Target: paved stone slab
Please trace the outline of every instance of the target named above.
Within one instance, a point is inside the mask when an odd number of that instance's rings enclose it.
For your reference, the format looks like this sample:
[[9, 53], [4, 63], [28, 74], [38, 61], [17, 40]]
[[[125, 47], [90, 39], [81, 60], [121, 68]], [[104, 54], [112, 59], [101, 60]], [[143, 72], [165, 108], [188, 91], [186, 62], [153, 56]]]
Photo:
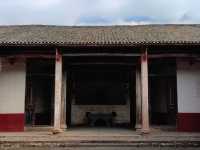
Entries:
[[59, 134], [54, 135], [50, 132], [44, 131], [40, 132], [36, 131], [15, 133], [0, 133], [0, 148], [11, 147], [9, 148], [15, 147], [13, 148], [22, 147], [60, 147], [83, 146], [98, 146], [96, 145], [105, 146], [121, 146], [144, 147], [200, 147], [200, 133], [191, 133], [169, 132], [152, 132], [147, 135], [141, 135], [140, 132], [136, 132], [132, 130], [124, 129], [80, 129], [74, 130], [76, 129], [71, 129]]

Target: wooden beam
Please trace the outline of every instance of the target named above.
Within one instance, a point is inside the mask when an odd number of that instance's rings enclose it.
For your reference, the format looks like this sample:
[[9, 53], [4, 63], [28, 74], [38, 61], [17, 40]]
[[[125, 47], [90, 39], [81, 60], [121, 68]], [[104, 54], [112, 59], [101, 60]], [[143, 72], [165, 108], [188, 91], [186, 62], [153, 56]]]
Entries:
[[102, 56], [107, 57], [105, 56], [112, 57], [139, 57], [142, 55], [140, 54], [126, 53], [71, 53], [69, 54], [63, 54], [63, 56], [74, 57], [84, 56], [89, 57], [87, 56], [91, 57], [98, 56]]
[[150, 129], [149, 128], [149, 110], [148, 93], [148, 57], [147, 50], [146, 48], [142, 54], [141, 59], [141, 87], [142, 103], [142, 130], [141, 128], [142, 133], [149, 133]]
[[121, 62], [123, 63], [119, 62], [92, 62], [86, 63], [88, 62], [83, 62], [81, 63], [69, 63], [69, 64], [74, 66], [85, 65], [119, 65], [124, 66], [122, 65], [127, 66], [134, 66], [137, 64], [131, 63], [125, 63]]
[[61, 112], [62, 96], [62, 56], [56, 48], [56, 52], [55, 67], [55, 92], [54, 109], [54, 129], [56, 130], [60, 130], [61, 128]]
[[183, 54], [178, 53], [174, 53], [170, 54], [171, 53], [167, 53], [163, 54], [150, 54], [149, 53], [148, 58], [152, 59], [161, 58], [200, 58], [200, 55], [196, 54], [192, 54], [182, 53]]
[[[93, 57], [97, 56], [110, 57], [141, 57], [141, 54], [125, 53], [72, 53], [68, 54], [63, 54], [63, 56], [68, 57]], [[196, 54], [180, 53], [165, 53], [161, 54], [150, 54], [149, 53], [148, 58], [152, 59], [161, 58], [198, 58], [196, 59], [200, 58], [200, 55]], [[55, 57], [55, 55], [47, 54], [13, 54], [9, 55], [1, 55], [2, 57], [11, 58], [37, 58], [50, 59], [54, 59]]]
[[46, 54], [18, 54], [14, 55], [2, 55], [2, 57], [9, 58], [35, 58], [50, 59], [55, 59], [55, 56], [54, 55]]

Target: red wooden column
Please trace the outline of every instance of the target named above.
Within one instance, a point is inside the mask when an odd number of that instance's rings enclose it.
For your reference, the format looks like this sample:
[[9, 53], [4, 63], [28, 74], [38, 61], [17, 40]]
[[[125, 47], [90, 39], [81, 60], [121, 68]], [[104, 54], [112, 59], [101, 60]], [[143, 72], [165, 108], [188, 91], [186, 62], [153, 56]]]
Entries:
[[62, 56], [58, 50], [56, 49], [55, 67], [55, 90], [54, 107], [54, 129], [59, 130], [61, 129], [61, 112], [62, 106], [61, 108], [62, 100]]
[[141, 132], [144, 133], [149, 133], [150, 129], [149, 128], [149, 111], [148, 94], [148, 58], [147, 49], [146, 49], [142, 52], [141, 59], [141, 87], [142, 103], [142, 125]]
[[61, 111], [61, 129], [65, 130], [66, 128], [67, 130], [66, 117], [66, 88], [67, 84], [66, 86], [67, 81], [66, 76], [67, 78], [66, 73], [67, 72], [63, 72], [62, 81], [62, 99], [61, 108], [62, 106]]

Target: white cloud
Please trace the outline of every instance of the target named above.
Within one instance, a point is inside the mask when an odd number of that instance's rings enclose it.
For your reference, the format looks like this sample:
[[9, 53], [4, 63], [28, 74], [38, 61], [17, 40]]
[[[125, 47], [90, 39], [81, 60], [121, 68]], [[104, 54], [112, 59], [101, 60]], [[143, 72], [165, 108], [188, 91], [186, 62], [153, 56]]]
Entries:
[[139, 24], [162, 23], [200, 23], [200, 13], [198, 13], [200, 8], [200, 0], [139, 0], [14, 0], [0, 0], [0, 24], [45, 24], [68, 25], [101, 25], [124, 24], [132, 24], [130, 25]]
[[33, 4], [33, 6], [44, 8], [44, 7], [48, 7], [53, 6], [59, 4], [63, 3], [62, 2], [62, 0], [27, 0], [26, 3]]

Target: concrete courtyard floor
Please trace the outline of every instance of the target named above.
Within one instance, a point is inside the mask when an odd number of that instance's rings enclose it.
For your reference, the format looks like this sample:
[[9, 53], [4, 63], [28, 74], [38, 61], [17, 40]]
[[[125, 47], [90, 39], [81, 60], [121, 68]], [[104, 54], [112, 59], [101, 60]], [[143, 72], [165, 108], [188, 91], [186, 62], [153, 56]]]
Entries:
[[200, 147], [200, 133], [192, 133], [169, 131], [163, 131], [158, 128], [152, 128], [150, 134], [142, 135], [139, 131], [135, 131], [130, 129], [116, 128], [87, 128], [78, 127], [74, 128], [70, 128], [63, 132], [58, 134], [54, 134], [50, 131], [46, 131], [45, 128], [40, 128], [40, 131], [31, 130], [24, 132], [14, 132], [10, 133], [6, 132], [0, 132], [0, 148], [10, 148], [31, 147], [59, 147], [94, 146], [120, 146], [143, 147]]

